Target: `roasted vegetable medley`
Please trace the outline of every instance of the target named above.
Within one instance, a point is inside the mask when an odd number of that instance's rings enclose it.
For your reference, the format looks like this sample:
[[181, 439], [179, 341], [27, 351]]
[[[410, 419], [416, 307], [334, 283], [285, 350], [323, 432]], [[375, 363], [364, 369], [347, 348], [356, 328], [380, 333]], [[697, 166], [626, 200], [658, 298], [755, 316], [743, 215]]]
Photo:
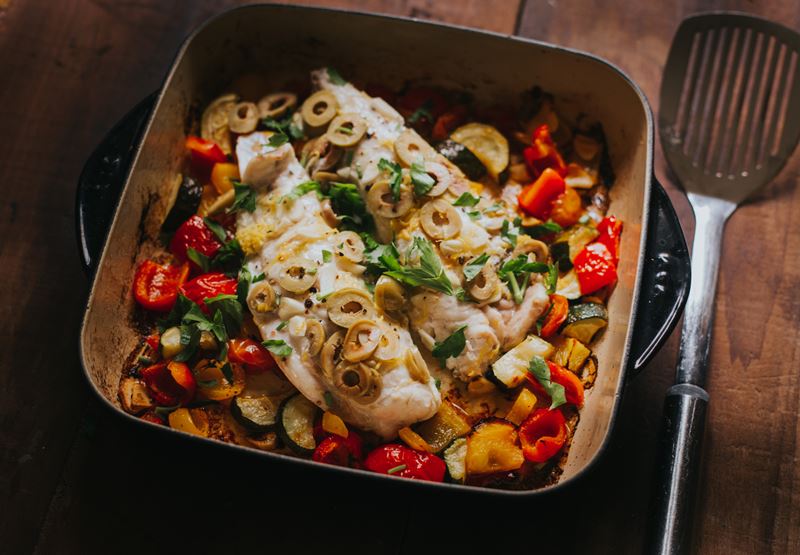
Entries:
[[194, 435], [404, 478], [518, 489], [539, 487], [557, 481], [587, 393], [599, 371], [591, 346], [608, 322], [606, 302], [616, 282], [622, 222], [606, 214], [612, 174], [602, 126], [585, 115], [567, 116], [554, 98], [536, 87], [523, 95], [516, 110], [479, 104], [462, 93], [412, 83], [396, 92], [374, 84], [354, 85], [330, 67], [313, 71], [308, 86], [270, 87], [262, 77], [244, 77], [205, 107], [195, 134], [186, 138], [184, 174], [165, 180], [165, 193], [175, 199], [162, 227], [163, 254], [139, 262], [132, 288], [143, 335], [140, 348], [132, 354], [121, 379], [118, 397], [126, 412]]

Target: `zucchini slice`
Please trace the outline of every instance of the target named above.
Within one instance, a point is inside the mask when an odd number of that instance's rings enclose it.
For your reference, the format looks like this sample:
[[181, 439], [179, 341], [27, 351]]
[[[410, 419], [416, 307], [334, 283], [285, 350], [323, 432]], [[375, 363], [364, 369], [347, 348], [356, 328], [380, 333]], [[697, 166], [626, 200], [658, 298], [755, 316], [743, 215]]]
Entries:
[[424, 439], [435, 453], [439, 452], [451, 443], [455, 439], [465, 435], [472, 429], [465, 413], [459, 408], [455, 406], [448, 400], [444, 400], [436, 414], [431, 418], [414, 426], [415, 432]]
[[482, 162], [494, 179], [507, 168], [509, 161], [509, 145], [505, 137], [493, 126], [477, 123], [469, 123], [453, 131], [450, 138], [454, 141], [465, 146]]
[[313, 433], [314, 424], [320, 409], [300, 393], [285, 400], [281, 405], [278, 416], [279, 423], [278, 430], [280, 436], [291, 449], [299, 454], [306, 455], [311, 455], [316, 447], [316, 443]]
[[569, 300], [575, 300], [581, 297], [580, 284], [577, 278], [577, 274], [574, 269], [573, 269], [558, 277], [556, 293], [563, 296]]
[[608, 315], [605, 307], [596, 303], [583, 303], [571, 307], [568, 314], [565, 326], [562, 331], [565, 336], [574, 338], [586, 345], [590, 343], [592, 339], [598, 331], [606, 327], [608, 323]]
[[233, 399], [231, 405], [231, 413], [234, 418], [247, 429], [253, 432], [263, 434], [273, 430], [277, 422], [277, 417], [278, 407], [275, 401], [268, 396], [244, 397], [240, 395]]
[[469, 180], [476, 181], [482, 178], [487, 172], [486, 168], [480, 160], [465, 146], [448, 138], [437, 146], [437, 151], [459, 168], [466, 176]]
[[525, 379], [531, 359], [536, 355], [548, 359], [552, 353], [554, 348], [551, 344], [535, 335], [530, 335], [522, 342], [499, 358], [492, 366], [492, 371], [494, 378], [507, 388], [513, 388], [521, 384]]
[[465, 471], [468, 476], [477, 475], [482, 475], [513, 471], [519, 469], [525, 460], [518, 442], [518, 435], [516, 426], [505, 420], [495, 418], [486, 421], [478, 425], [467, 438], [467, 449], [465, 461]]
[[463, 483], [465, 479], [465, 464], [467, 453], [467, 439], [462, 437], [456, 439], [444, 450], [443, 457], [447, 467], [448, 474], [451, 480], [458, 483]]

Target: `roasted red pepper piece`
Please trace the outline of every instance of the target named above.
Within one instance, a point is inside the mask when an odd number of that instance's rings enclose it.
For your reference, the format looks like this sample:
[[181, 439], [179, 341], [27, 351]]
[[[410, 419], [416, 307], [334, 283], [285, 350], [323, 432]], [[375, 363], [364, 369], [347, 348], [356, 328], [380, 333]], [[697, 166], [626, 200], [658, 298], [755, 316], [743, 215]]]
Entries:
[[562, 177], [554, 169], [546, 168], [535, 181], [522, 189], [518, 196], [518, 202], [520, 207], [526, 212], [542, 220], [546, 220], [552, 212], [554, 203], [566, 190], [566, 185]]
[[154, 332], [148, 336], [145, 340], [146, 344], [154, 351], [158, 351], [160, 344], [160, 333]]
[[568, 301], [564, 296], [556, 294], [551, 294], [550, 299], [551, 305], [541, 329], [540, 334], [541, 338], [548, 338], [556, 333], [566, 319], [569, 311], [569, 305]]
[[175, 303], [180, 286], [185, 282], [189, 272], [189, 264], [180, 265], [160, 264], [150, 260], [145, 260], [138, 266], [134, 278], [133, 290], [135, 299], [143, 308], [154, 311], [163, 312], [169, 311]]
[[595, 242], [586, 246], [576, 257], [574, 261], [574, 266], [582, 295], [587, 295], [616, 282], [617, 278], [616, 265], [612, 254], [604, 243]]
[[615, 216], [607, 216], [598, 224], [597, 229], [599, 235], [595, 241], [597, 243], [601, 243], [606, 246], [611, 256], [615, 266], [618, 265], [619, 259], [620, 242], [623, 224]]
[[165, 420], [153, 411], [147, 411], [139, 417], [140, 419], [157, 424], [165, 425]]
[[443, 482], [446, 468], [444, 461], [435, 455], [429, 453], [417, 451], [400, 444], [386, 444], [375, 449], [367, 455], [364, 465], [366, 469], [378, 473], [436, 482]]
[[332, 465], [350, 467], [356, 467], [360, 468], [363, 455], [363, 442], [359, 435], [353, 431], [349, 431], [347, 438], [331, 434], [320, 442], [312, 455], [312, 460]]
[[523, 422], [519, 429], [519, 438], [525, 460], [535, 463], [543, 463], [555, 456], [563, 447], [567, 438], [567, 430], [565, 418], [560, 410], [537, 409]]
[[277, 368], [277, 364], [267, 349], [257, 342], [250, 339], [231, 339], [228, 343], [228, 358], [231, 362], [240, 363], [248, 374], [258, 374]]
[[180, 288], [180, 292], [189, 299], [198, 304], [204, 312], [208, 311], [204, 301], [209, 298], [215, 297], [222, 294], [235, 295], [237, 291], [238, 282], [235, 278], [231, 278], [222, 273], [214, 272], [199, 276], [187, 282]]
[[[551, 361], [546, 361], [550, 372], [550, 377], [551, 381], [564, 387], [566, 402], [581, 408], [584, 401], [584, 388], [582, 383], [578, 377], [570, 371]], [[526, 376], [528, 383], [537, 395], [549, 398], [547, 393], [533, 374], [529, 373]]]
[[159, 406], [169, 406], [184, 405], [193, 399], [196, 389], [196, 381], [188, 365], [182, 362], [172, 361], [168, 363], [161, 363], [150, 366], [141, 370], [140, 375], [154, 400]]
[[464, 105], [457, 105], [452, 109], [444, 113], [436, 119], [432, 131], [432, 138], [437, 141], [442, 141], [448, 138], [450, 134], [465, 118], [467, 114], [467, 107]]
[[545, 169], [550, 168], [557, 172], [562, 177], [566, 176], [567, 172], [567, 167], [552, 139], [549, 129], [547, 125], [542, 125], [535, 129], [532, 135], [532, 145], [523, 149], [523, 156], [529, 170], [534, 177], [537, 177], [543, 173]]
[[[170, 250], [179, 260], [184, 261], [188, 260], [187, 252], [190, 248], [211, 259], [223, 245], [200, 216], [194, 215], [184, 222], [176, 231], [170, 243]], [[190, 262], [195, 271], [199, 269], [195, 262]]]
[[556, 198], [553, 204], [553, 208], [550, 215], [550, 218], [564, 228], [570, 227], [578, 222], [583, 212], [582, 200], [579, 194], [572, 187], [565, 185], [564, 192]]
[[192, 161], [198, 168], [209, 172], [215, 163], [225, 162], [227, 159], [219, 145], [212, 141], [195, 136], [188, 136], [185, 142], [185, 145], [191, 156]]

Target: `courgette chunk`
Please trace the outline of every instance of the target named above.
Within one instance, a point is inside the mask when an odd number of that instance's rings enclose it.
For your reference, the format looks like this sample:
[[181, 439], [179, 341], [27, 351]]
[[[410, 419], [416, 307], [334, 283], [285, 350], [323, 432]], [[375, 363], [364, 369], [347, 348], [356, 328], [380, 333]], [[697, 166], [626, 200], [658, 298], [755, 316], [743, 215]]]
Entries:
[[598, 331], [606, 327], [608, 323], [608, 315], [605, 307], [596, 303], [583, 303], [571, 307], [568, 314], [565, 326], [562, 331], [565, 336], [574, 338], [586, 345], [590, 343], [592, 339]]
[[573, 267], [573, 269], [560, 276], [557, 281], [556, 294], [563, 296], [569, 300], [575, 300], [580, 298], [581, 296], [580, 284], [577, 278], [577, 274]]
[[469, 123], [453, 131], [450, 138], [454, 141], [467, 147], [482, 163], [486, 168], [491, 176], [496, 179], [507, 167], [509, 162], [509, 147], [507, 139], [493, 126], [477, 123]]
[[450, 444], [455, 439], [468, 433], [472, 429], [464, 412], [445, 399], [435, 415], [428, 420], [414, 426], [414, 431], [423, 438], [436, 454]]
[[267, 396], [250, 397], [236, 396], [231, 403], [231, 413], [236, 420], [246, 428], [254, 433], [263, 434], [273, 430], [277, 422], [277, 407], [275, 402]]
[[299, 454], [306, 455], [311, 455], [316, 447], [316, 443], [313, 433], [314, 424], [319, 412], [319, 408], [300, 394], [297, 394], [285, 400], [280, 408], [278, 417], [279, 423], [278, 431], [281, 438], [291, 449]]
[[467, 440], [464, 438], [457, 438], [445, 449], [443, 456], [450, 479], [454, 482], [463, 483], [465, 478], [465, 464], [467, 453]]
[[513, 388], [521, 384], [525, 379], [531, 359], [537, 355], [545, 359], [549, 358], [554, 349], [551, 344], [536, 336], [530, 335], [522, 342], [499, 358], [493, 365], [491, 370], [495, 379], [509, 389]]
[[476, 181], [482, 178], [486, 173], [486, 168], [480, 160], [465, 146], [450, 139], [446, 139], [437, 146], [437, 151], [460, 169], [466, 176], [470, 180]]

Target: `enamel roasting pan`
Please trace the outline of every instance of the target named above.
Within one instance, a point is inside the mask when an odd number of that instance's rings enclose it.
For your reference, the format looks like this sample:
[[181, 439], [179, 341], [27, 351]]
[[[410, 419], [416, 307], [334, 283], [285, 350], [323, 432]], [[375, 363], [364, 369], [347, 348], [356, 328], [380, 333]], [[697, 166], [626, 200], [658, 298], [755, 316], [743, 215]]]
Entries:
[[[668, 198], [653, 176], [653, 120], [647, 101], [638, 87], [620, 69], [594, 56], [535, 41], [409, 19], [294, 6], [254, 5], [229, 10], [207, 22], [185, 40], [160, 90], [143, 101], [114, 128], [87, 161], [77, 191], [77, 228], [83, 264], [93, 281], [80, 336], [82, 364], [92, 388], [110, 408], [124, 418], [176, 436], [175, 441], [200, 441], [226, 449], [250, 451], [268, 463], [280, 458], [313, 471], [359, 474], [372, 479], [435, 488], [461, 489], [513, 496], [531, 496], [565, 486], [590, 467], [607, 445], [626, 381], [639, 372], [666, 339], [681, 314], [688, 291], [690, 272], [689, 259], [682, 231]], [[132, 278], [137, 262], [156, 252], [158, 230], [175, 196], [171, 186], [184, 158], [184, 138], [199, 108], [215, 97], [225, 85], [241, 74], [258, 71], [283, 82], [286, 77], [307, 78], [310, 69], [331, 64], [351, 80], [381, 82], [398, 90], [407, 79], [427, 80], [470, 92], [479, 100], [518, 106], [522, 92], [535, 84], [603, 122], [616, 180], [611, 190], [610, 212], [624, 221], [619, 280], [609, 304], [610, 323], [594, 347], [600, 365], [597, 380], [587, 397], [560, 482], [541, 490], [509, 491], [415, 481], [325, 465], [192, 436], [137, 419], [122, 411], [116, 395], [124, 362], [140, 340], [133, 319]]]

